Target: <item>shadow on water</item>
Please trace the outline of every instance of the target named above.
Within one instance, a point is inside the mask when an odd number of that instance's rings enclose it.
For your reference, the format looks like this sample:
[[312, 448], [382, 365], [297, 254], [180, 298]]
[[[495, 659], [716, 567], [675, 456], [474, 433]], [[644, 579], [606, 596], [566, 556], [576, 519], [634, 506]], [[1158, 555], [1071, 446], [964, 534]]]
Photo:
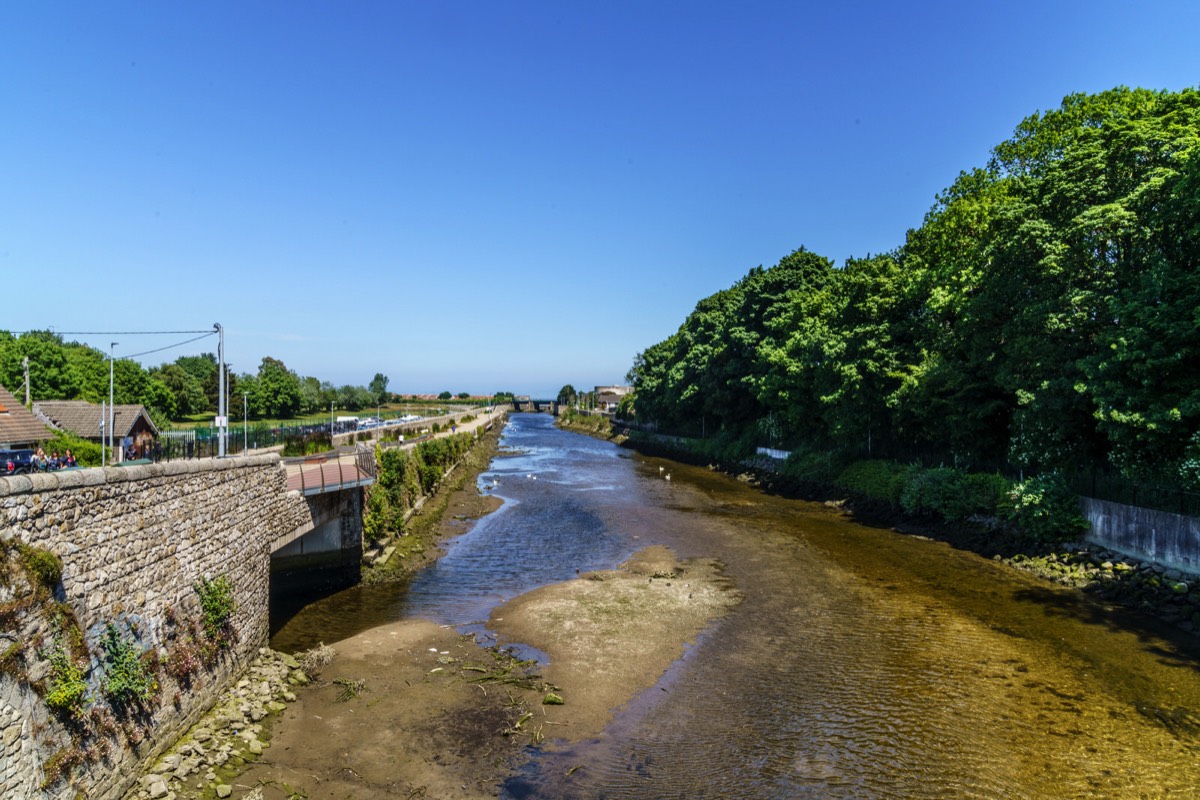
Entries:
[[1012, 592], [1013, 601], [1035, 605], [1047, 617], [1073, 620], [1082, 624], [1100, 627], [1109, 632], [1130, 634], [1143, 644], [1144, 649], [1165, 665], [1200, 672], [1200, 640], [1196, 636], [1146, 614], [1101, 603], [1076, 590], [1044, 586], [1030, 586]]

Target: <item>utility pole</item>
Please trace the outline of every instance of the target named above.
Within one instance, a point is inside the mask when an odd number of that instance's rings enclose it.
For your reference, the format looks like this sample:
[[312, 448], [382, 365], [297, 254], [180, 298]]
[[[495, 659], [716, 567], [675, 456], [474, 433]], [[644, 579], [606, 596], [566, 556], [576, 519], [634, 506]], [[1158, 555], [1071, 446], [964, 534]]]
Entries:
[[[108, 428], [109, 442], [109, 449], [113, 447], [114, 428], [115, 424], [114, 397], [114, 350], [118, 342], [110, 342], [110, 382], [109, 405], [109, 424]], [[118, 460], [114, 450], [114, 464]]]
[[29, 376], [29, 359], [26, 355], [23, 360], [25, 395], [25, 404], [26, 408], [29, 408], [31, 404], [31, 390]]
[[218, 354], [218, 370], [219, 374], [217, 426], [218, 430], [218, 456], [223, 458], [226, 454], [226, 428], [227, 424], [226, 411], [225, 371], [224, 358], [224, 336], [223, 327], [218, 323], [214, 323], [214, 328], [219, 335]]

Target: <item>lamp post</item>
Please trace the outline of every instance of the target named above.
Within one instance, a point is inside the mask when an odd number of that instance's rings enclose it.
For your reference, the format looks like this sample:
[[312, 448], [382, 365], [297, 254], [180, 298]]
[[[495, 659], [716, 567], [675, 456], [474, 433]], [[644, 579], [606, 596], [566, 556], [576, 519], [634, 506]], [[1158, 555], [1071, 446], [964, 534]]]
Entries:
[[[108, 427], [109, 443], [109, 449], [113, 447], [115, 416], [113, 402], [114, 404], [114, 350], [118, 342], [110, 342], [110, 381], [109, 404], [109, 423]], [[118, 460], [114, 450], [114, 464]]]
[[244, 399], [244, 440], [243, 455], [245, 455], [248, 448], [248, 391], [243, 391]]
[[214, 328], [219, 335], [218, 352], [218, 375], [219, 379], [218, 394], [218, 414], [217, 418], [218, 438], [218, 456], [223, 458], [226, 454], [227, 414], [226, 407], [225, 367], [224, 362], [224, 334], [223, 327], [218, 323], [214, 323]]
[[331, 446], [333, 445], [334, 439], [334, 402], [331, 401], [331, 422], [330, 426], [331, 440]]

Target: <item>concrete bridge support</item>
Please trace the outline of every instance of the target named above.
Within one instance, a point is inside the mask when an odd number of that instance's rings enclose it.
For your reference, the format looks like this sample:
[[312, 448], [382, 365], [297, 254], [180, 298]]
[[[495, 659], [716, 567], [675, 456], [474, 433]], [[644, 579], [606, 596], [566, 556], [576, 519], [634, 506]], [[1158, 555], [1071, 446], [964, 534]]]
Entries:
[[298, 594], [310, 594], [353, 585], [361, 579], [363, 494], [361, 487], [350, 490], [313, 495], [305, 498], [310, 510], [312, 521], [274, 540], [270, 566], [270, 592], [272, 601]]

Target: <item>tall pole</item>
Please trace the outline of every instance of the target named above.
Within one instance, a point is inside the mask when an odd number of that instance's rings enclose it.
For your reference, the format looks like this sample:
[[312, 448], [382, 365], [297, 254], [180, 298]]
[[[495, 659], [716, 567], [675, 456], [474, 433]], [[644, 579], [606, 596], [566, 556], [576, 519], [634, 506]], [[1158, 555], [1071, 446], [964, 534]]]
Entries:
[[244, 399], [244, 424], [243, 428], [244, 434], [244, 438], [243, 455], [245, 455], [248, 448], [248, 391], [243, 391]]
[[[110, 342], [110, 372], [109, 415], [109, 448], [113, 448], [114, 428], [115, 424], [114, 401], [114, 350], [118, 342]], [[114, 464], [118, 460], [114, 450]]]
[[218, 390], [218, 456], [223, 458], [226, 454], [226, 432], [227, 418], [225, 380], [224, 349], [224, 338], [223, 327], [218, 323], [214, 323], [214, 329], [219, 333], [218, 356], [219, 385]]
[[106, 457], [107, 449], [105, 445], [106, 433], [105, 434], [106, 424], [106, 417], [107, 411], [102, 400], [102, 408], [101, 417], [99, 422], [101, 450], [102, 456], [102, 467], [106, 466]]

